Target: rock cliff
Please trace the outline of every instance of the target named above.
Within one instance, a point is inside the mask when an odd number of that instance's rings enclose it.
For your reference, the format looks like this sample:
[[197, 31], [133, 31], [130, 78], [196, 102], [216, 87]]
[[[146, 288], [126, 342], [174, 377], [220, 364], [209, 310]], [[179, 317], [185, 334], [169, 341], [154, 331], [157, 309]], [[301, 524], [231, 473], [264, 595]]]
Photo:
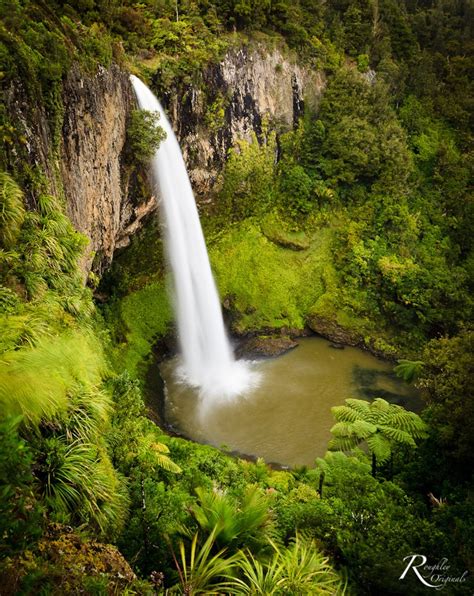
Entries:
[[[126, 140], [127, 120], [134, 103], [134, 98], [127, 72], [114, 65], [107, 69], [100, 67], [94, 75], [86, 74], [76, 65], [71, 69], [63, 82], [59, 122], [52, 123], [50, 114], [40, 102], [33, 102], [20, 82], [18, 86], [12, 86], [7, 95], [7, 108], [25, 137], [24, 158], [33, 169], [39, 169], [47, 178], [50, 193], [65, 197], [66, 210], [76, 229], [86, 235], [90, 241], [81, 264], [85, 276], [92, 269], [100, 275], [110, 263], [116, 248], [125, 246], [146, 215], [156, 208], [156, 200], [148, 195], [132, 202], [128, 192], [128, 176], [123, 166], [122, 154]], [[35, 208], [34, 195], [27, 197], [30, 208]]]
[[284, 133], [296, 124], [303, 111], [306, 101], [316, 107], [325, 86], [325, 80], [322, 73], [299, 66], [295, 59], [276, 48], [270, 49], [264, 46], [232, 48], [220, 63], [210, 66], [203, 74], [203, 84], [199, 86], [189, 86], [164, 98], [182, 148], [193, 186], [202, 201], [207, 199], [225, 162], [228, 151], [240, 139], [250, 140], [254, 132], [260, 140], [266, 126]]
[[[109, 69], [101, 68], [93, 75], [86, 75], [77, 65], [71, 69], [63, 82], [60, 117], [52, 126], [51, 116], [42, 104], [30, 100], [20, 81], [8, 91], [6, 105], [25, 138], [26, 160], [34, 167], [39, 167], [49, 181], [49, 191], [65, 197], [67, 211], [75, 227], [91, 240], [81, 265], [86, 276], [91, 269], [100, 275], [110, 265], [115, 250], [128, 244], [130, 235], [136, 232], [145, 217], [156, 208], [156, 201], [151, 195], [139, 197], [129, 191], [128, 177], [122, 156], [125, 143], [128, 114], [135, 103], [127, 72], [112, 64]], [[302, 113], [305, 102], [317, 103], [325, 84], [323, 75], [303, 68], [293, 59], [278, 49], [255, 46], [231, 49], [220, 63], [210, 66], [202, 73], [202, 84], [169, 90], [164, 100], [181, 144], [194, 189], [202, 201], [209, 200], [229, 150], [239, 139], [263, 138], [266, 127], [283, 132], [293, 127]], [[28, 196], [29, 208], [35, 208], [34, 197]]]
[[127, 119], [134, 100], [127, 73], [114, 66], [109, 69], [100, 69], [94, 77], [84, 77], [78, 68], [72, 70], [64, 84], [63, 97], [65, 109], [62, 132], [61, 157], [61, 172], [68, 213], [75, 227], [91, 239], [85, 258], [84, 266], [86, 270], [93, 264], [94, 270], [101, 273], [111, 262], [116, 248], [128, 244], [128, 236], [138, 228], [142, 218], [157, 206], [153, 197], [144, 197], [144, 202], [133, 204], [129, 196], [127, 177], [122, 166], [122, 153], [126, 139]]

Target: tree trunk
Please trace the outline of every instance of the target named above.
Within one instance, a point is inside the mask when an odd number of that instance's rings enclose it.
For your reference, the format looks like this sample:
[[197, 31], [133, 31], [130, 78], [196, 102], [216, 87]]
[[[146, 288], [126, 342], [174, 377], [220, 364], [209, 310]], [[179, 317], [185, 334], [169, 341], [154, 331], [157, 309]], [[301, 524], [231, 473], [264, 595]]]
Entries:
[[319, 484], [318, 491], [321, 499], [323, 496], [323, 486], [325, 477], [325, 473], [323, 472], [320, 473], [319, 482]]
[[142, 527], [145, 556], [148, 557], [149, 549], [148, 525], [146, 521], [146, 512], [147, 508], [144, 481], [143, 475], [141, 475], [141, 485], [142, 507]]

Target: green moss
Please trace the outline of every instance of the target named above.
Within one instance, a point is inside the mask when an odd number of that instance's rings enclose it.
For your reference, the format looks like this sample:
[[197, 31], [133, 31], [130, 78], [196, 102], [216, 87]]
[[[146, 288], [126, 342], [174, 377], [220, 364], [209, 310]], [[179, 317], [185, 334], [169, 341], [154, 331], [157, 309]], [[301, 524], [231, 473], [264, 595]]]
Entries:
[[172, 312], [165, 281], [160, 282], [154, 282], [128, 295], [120, 301], [118, 309], [120, 320], [124, 327], [124, 340], [115, 351], [114, 358], [116, 364], [128, 370], [130, 374], [136, 375], [140, 364], [146, 359], [158, 337], [165, 335], [172, 319]]
[[[165, 267], [162, 242], [158, 217], [152, 217], [140, 231], [132, 237], [131, 245], [115, 257], [110, 270], [106, 272], [100, 283], [99, 290], [108, 293], [121, 297], [144, 287], [149, 283], [162, 281], [165, 274]], [[146, 258], [143, 257], [146, 250]]]
[[310, 240], [305, 232], [301, 230], [294, 230], [275, 213], [270, 213], [263, 218], [261, 228], [264, 235], [271, 241], [280, 246], [294, 250], [304, 250], [310, 248]]
[[258, 330], [266, 327], [275, 328], [289, 327], [303, 329], [306, 316], [310, 308], [325, 291], [334, 276], [330, 266], [330, 244], [331, 234], [328, 229], [321, 229], [312, 239], [308, 249], [304, 251], [296, 251], [278, 246], [266, 237], [255, 222], [245, 222], [230, 229], [210, 250], [211, 259], [221, 296], [230, 303], [237, 319], [233, 329], [241, 333], [252, 330]]

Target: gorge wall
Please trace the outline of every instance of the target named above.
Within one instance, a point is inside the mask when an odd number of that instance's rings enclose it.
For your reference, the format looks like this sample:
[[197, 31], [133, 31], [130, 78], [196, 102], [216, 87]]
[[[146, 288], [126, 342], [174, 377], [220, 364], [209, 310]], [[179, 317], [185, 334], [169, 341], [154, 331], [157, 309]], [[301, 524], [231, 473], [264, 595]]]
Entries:
[[292, 57], [276, 48], [270, 49], [263, 45], [250, 48], [245, 46], [231, 49], [220, 63], [211, 66], [204, 71], [201, 85], [188, 86], [169, 93], [163, 98], [181, 145], [194, 189], [201, 201], [210, 200], [210, 193], [225, 162], [228, 151], [239, 139], [251, 140], [254, 132], [261, 141], [266, 127], [279, 133], [288, 131], [296, 124], [304, 109], [305, 103], [316, 108], [325, 86], [325, 79], [323, 73], [301, 67]]
[[[6, 104], [24, 138], [25, 156], [12, 156], [13, 161], [25, 158], [33, 169], [38, 168], [44, 173], [49, 183], [49, 191], [65, 198], [67, 211], [76, 229], [87, 236], [90, 241], [81, 264], [85, 277], [91, 269], [99, 275], [110, 265], [115, 250], [128, 245], [131, 235], [139, 229], [145, 217], [157, 207], [152, 193], [129, 193], [129, 174], [124, 159], [128, 116], [135, 102], [127, 72], [113, 64], [108, 69], [100, 67], [95, 74], [86, 74], [77, 66], [72, 67], [63, 82], [58, 121], [54, 124], [45, 106], [31, 100], [21, 82], [7, 90]], [[254, 133], [261, 142], [266, 130], [287, 131], [295, 125], [307, 102], [317, 104], [325, 83], [323, 74], [304, 69], [292, 58], [277, 49], [255, 46], [231, 49], [220, 63], [209, 66], [203, 73], [199, 85], [178, 86], [168, 91], [163, 99], [181, 145], [194, 189], [200, 201], [209, 200], [230, 148], [240, 139], [251, 140]], [[28, 203], [34, 208], [34, 196], [29, 196]]]
[[[12, 120], [24, 137], [24, 155], [12, 155], [10, 160], [15, 170], [15, 163], [27, 162], [31, 172], [41, 172], [47, 179], [49, 192], [64, 198], [67, 212], [75, 228], [90, 239], [81, 264], [85, 277], [91, 269], [100, 275], [111, 262], [116, 248], [125, 246], [145, 215], [156, 208], [156, 200], [150, 196], [132, 200], [128, 191], [128, 177], [123, 161], [128, 116], [134, 105], [134, 98], [127, 72], [114, 65], [107, 69], [100, 67], [93, 75], [85, 73], [76, 65], [71, 68], [62, 84], [62, 89], [54, 114], [39, 101], [32, 100], [31, 93], [21, 81], [9, 88], [6, 94], [6, 105]], [[30, 208], [35, 208], [35, 199], [33, 193], [26, 197]]]

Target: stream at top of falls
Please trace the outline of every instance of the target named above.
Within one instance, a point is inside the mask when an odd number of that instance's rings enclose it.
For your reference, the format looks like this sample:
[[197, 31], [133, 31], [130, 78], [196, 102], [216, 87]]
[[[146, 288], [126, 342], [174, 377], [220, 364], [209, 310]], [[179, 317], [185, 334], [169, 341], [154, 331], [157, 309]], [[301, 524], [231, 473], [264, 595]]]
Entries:
[[261, 457], [267, 462], [286, 466], [313, 465], [316, 458], [324, 456], [331, 436], [330, 429], [335, 423], [330, 407], [343, 404], [346, 398], [372, 399], [378, 396], [417, 412], [422, 404], [418, 391], [393, 375], [393, 365], [357, 348], [334, 349], [326, 339], [313, 337], [300, 339], [298, 347], [280, 357], [255, 361], [250, 365], [261, 377], [260, 384], [243, 395], [232, 400], [214, 403], [212, 408], [203, 408], [197, 391], [179, 381], [179, 356], [164, 362], [160, 366], [161, 375], [165, 383], [165, 417], [168, 424], [188, 438], [203, 443], [214, 445], [246, 456]]

